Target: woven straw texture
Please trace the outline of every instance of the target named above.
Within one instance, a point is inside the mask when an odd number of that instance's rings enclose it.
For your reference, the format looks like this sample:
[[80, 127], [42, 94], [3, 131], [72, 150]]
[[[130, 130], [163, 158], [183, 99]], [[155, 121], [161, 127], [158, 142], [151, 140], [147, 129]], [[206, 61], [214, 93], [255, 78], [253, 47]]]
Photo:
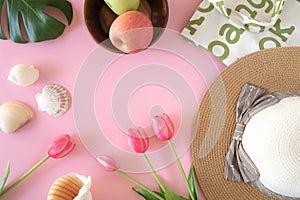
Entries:
[[300, 92], [300, 47], [285, 47], [281, 48], [276, 48], [259, 51], [244, 57], [240, 59], [231, 65], [219, 75], [207, 91], [202, 100], [199, 108], [195, 126], [195, 138], [192, 145], [192, 153], [197, 177], [201, 188], [207, 200], [267, 200], [274, 199], [259, 192], [249, 184], [226, 181], [223, 177], [225, 158], [235, 127], [235, 110], [238, 97], [242, 87], [246, 83], [252, 84], [270, 92], [289, 91]]

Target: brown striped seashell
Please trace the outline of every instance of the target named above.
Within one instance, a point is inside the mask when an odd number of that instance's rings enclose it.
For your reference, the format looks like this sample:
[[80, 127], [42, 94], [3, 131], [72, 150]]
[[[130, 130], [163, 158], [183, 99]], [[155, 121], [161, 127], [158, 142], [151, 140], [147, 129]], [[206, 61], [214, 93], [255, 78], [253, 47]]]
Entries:
[[71, 98], [67, 89], [60, 85], [56, 84], [49, 84], [44, 87], [42, 93], [38, 93], [35, 97], [40, 111], [44, 111], [48, 113], [48, 114], [52, 116], [57, 117], [62, 115], [69, 109], [70, 105]]
[[47, 200], [92, 200], [92, 196], [90, 191], [91, 183], [91, 177], [89, 176], [83, 176], [78, 174], [72, 173], [64, 175], [56, 180], [55, 181], [50, 188], [48, 195]]
[[22, 102], [18, 101], [10, 101], [3, 103], [0, 107], [0, 126], [3, 132], [6, 133], [12, 133], [14, 132], [23, 126], [33, 118], [34, 114], [33, 110], [26, 104]]

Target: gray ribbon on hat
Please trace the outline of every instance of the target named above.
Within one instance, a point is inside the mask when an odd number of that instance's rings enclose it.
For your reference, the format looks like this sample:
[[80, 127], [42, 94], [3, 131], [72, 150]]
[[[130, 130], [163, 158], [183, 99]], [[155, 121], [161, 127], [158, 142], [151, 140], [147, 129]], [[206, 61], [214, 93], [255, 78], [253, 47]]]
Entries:
[[258, 170], [249, 157], [245, 151], [242, 145], [242, 138], [244, 131], [245, 126], [252, 116], [261, 110], [272, 105], [276, 104], [279, 100], [274, 96], [261, 89], [249, 84], [245, 84], [242, 89], [240, 95], [238, 99], [236, 110], [236, 128], [234, 132], [230, 146], [226, 156], [226, 160], [224, 172], [225, 179], [228, 180], [240, 182], [250, 182], [259, 179], [259, 174]]
[[288, 97], [296, 96], [300, 96], [298, 93], [292, 92], [283, 92], [269, 93], [264, 90], [252, 85], [246, 83], [243, 87], [240, 93], [237, 104], [236, 109], [236, 126], [231, 142], [229, 149], [226, 155], [224, 171], [224, 176], [226, 180], [249, 183], [255, 187], [260, 191], [270, 196], [279, 198], [290, 199], [296, 199], [283, 196], [275, 193], [263, 186], [259, 180], [260, 175], [257, 168], [245, 151], [242, 144], [242, 140], [245, 127], [248, 122], [251, 118], [253, 116], [260, 111], [266, 108], [276, 104], [282, 99]]

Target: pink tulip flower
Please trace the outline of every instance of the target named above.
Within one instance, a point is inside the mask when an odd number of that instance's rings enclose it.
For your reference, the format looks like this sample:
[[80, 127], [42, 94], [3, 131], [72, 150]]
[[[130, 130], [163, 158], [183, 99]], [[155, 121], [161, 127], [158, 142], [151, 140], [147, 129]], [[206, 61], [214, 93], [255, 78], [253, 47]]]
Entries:
[[146, 134], [145, 130], [140, 127], [136, 128], [138, 129], [129, 129], [128, 132], [128, 142], [131, 149], [137, 153], [143, 153], [147, 151], [149, 147], [149, 139]]
[[[53, 142], [49, 144], [48, 149], [48, 155], [47, 155], [30, 169], [9, 186], [4, 188], [5, 189], [0, 192], [0, 198], [6, 194], [11, 190], [14, 188], [26, 178], [50, 158], [54, 158], [56, 159], [64, 157], [67, 155], [74, 149], [75, 145], [72, 141], [70, 136], [68, 135], [63, 135], [58, 137], [53, 141]], [[8, 173], [9, 171], [9, 164], [8, 166]]]
[[151, 170], [152, 173], [158, 184], [163, 191], [165, 191], [165, 187], [158, 176], [153, 167], [148, 157], [145, 152], [148, 150], [149, 146], [149, 139], [144, 129], [140, 127], [136, 128], [138, 129], [129, 129], [128, 132], [128, 141], [129, 145], [132, 149], [134, 151], [137, 153], [143, 153], [144, 159], [146, 160], [147, 164]]
[[120, 168], [116, 162], [115, 160], [108, 156], [102, 155], [96, 157], [97, 161], [99, 162], [101, 167], [105, 170], [109, 172], [114, 172], [114, 171], [118, 173], [141, 188], [146, 191], [157, 199], [160, 200], [165, 200], [161, 196], [154, 192], [150, 189], [123, 171], [118, 168]]
[[101, 167], [105, 170], [111, 172], [115, 171], [120, 168], [119, 167], [115, 160], [114, 161], [111, 157], [102, 155], [101, 156], [97, 156], [96, 158], [100, 164]]
[[67, 135], [63, 135], [56, 138], [53, 142], [49, 144], [48, 149], [48, 155], [51, 157], [56, 159], [64, 157], [68, 154], [74, 149], [75, 145], [72, 141], [69, 135], [65, 134]]
[[188, 190], [190, 196], [192, 200], [195, 200], [195, 198], [189, 185], [188, 180], [185, 173], [182, 165], [180, 161], [177, 153], [171, 140], [169, 140], [173, 137], [174, 133], [174, 126], [172, 121], [168, 115], [164, 113], [164, 114], [156, 116], [154, 116], [152, 120], [152, 124], [154, 131], [156, 135], [160, 140], [167, 141], [175, 158], [180, 171], [183, 177]]
[[157, 137], [158, 138], [163, 141], [164, 141], [168, 140], [172, 138], [174, 134], [174, 125], [172, 121], [168, 115], [164, 113], [165, 114], [154, 116], [152, 119], [152, 125], [155, 133]]

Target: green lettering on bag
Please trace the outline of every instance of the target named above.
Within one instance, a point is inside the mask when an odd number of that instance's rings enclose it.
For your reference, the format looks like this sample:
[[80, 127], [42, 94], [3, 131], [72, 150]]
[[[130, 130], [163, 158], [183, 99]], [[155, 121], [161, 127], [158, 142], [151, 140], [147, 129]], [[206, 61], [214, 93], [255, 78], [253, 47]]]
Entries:
[[227, 11], [228, 15], [231, 15], [232, 10], [228, 8], [227, 7]]
[[[281, 9], [282, 9], [280, 5], [279, 7], [277, 7], [274, 11], [273, 16], [277, 15], [275, 14], [280, 14], [281, 13]], [[278, 4], [283, 4], [283, 0], [275, 0], [275, 4], [277, 4], [278, 1]]]
[[231, 24], [224, 24], [221, 28], [219, 32], [219, 35], [222, 36], [224, 35], [226, 30], [228, 30], [225, 37], [227, 42], [231, 44], [237, 43], [239, 41], [240, 37], [244, 32], [245, 30], [241, 28], [240, 29], [236, 27]]
[[269, 37], [264, 37], [266, 38], [262, 38], [259, 43], [259, 46], [260, 50], [265, 49], [266, 49], [265, 47], [265, 43], [270, 41], [274, 43], [276, 46], [277, 47], [281, 47], [281, 45], [275, 38]]
[[189, 30], [191, 35], [194, 35], [196, 33], [197, 29], [192, 26], [194, 25], [201, 26], [202, 22], [203, 23], [205, 19], [206, 18], [202, 16], [198, 19], [197, 19], [189, 21], [185, 28]]
[[213, 4], [211, 2], [207, 8], [198, 7], [200, 8], [196, 9], [200, 12], [205, 13], [207, 13], [213, 10], [214, 8]]
[[228, 10], [225, 10], [224, 3], [224, 1], [220, 1], [215, 3], [216, 5], [220, 10], [224, 16], [228, 19], [230, 18], [228, 12]]
[[261, 8], [265, 7], [266, 4], [268, 4], [267, 8], [266, 8], [265, 12], [268, 13], [272, 10], [273, 6], [273, 2], [270, 0], [261, 0], [261, 1], [260, 3], [256, 3], [251, 0], [247, 0], [249, 4], [255, 8]]
[[[224, 43], [220, 41], [214, 41], [212, 42], [211, 42], [208, 46], [207, 50], [215, 55], [218, 59], [222, 61], [226, 59], [229, 55], [230, 51], [227, 45]], [[220, 47], [223, 49], [223, 53], [224, 54], [218, 55], [212, 50], [216, 47], [218, 46]]]
[[255, 18], [257, 14], [257, 12], [256, 11], [252, 11], [250, 8], [245, 5], [241, 5], [243, 4], [239, 5], [234, 9], [238, 12], [240, 12], [242, 9], [249, 13], [251, 18]]
[[259, 24], [251, 23], [247, 23], [249, 24], [245, 24], [244, 26], [246, 30], [250, 30], [249, 27], [251, 26], [260, 28], [259, 32], [264, 32], [265, 31], [265, 27], [263, 26], [257, 25]]
[[282, 29], [280, 25], [281, 23], [281, 19], [278, 19], [274, 25], [273, 27], [276, 29], [271, 28], [268, 30], [277, 36], [280, 37], [283, 42], [286, 42], [288, 38], [283, 35], [283, 34], [287, 34], [290, 35], [294, 32], [295, 28], [295, 26], [293, 26], [293, 25], [288, 28], [284, 28]]

